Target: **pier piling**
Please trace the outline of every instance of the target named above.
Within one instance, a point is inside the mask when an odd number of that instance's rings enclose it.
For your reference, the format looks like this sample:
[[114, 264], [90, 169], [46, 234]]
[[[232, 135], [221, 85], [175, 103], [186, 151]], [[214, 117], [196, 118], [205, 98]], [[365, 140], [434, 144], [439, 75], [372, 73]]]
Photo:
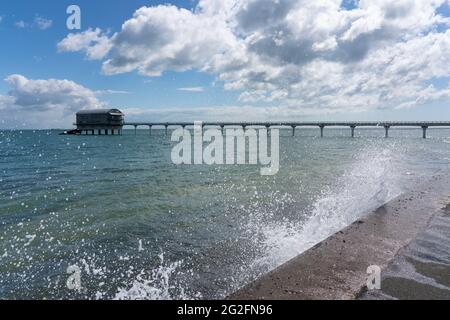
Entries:
[[390, 126], [384, 126], [385, 130], [385, 138], [389, 138], [389, 132]]
[[428, 126], [422, 126], [423, 132], [423, 139], [426, 139], [427, 137], [427, 132]]
[[320, 137], [323, 138], [324, 136], [324, 127], [326, 126], [323, 125], [318, 126], [320, 127]]

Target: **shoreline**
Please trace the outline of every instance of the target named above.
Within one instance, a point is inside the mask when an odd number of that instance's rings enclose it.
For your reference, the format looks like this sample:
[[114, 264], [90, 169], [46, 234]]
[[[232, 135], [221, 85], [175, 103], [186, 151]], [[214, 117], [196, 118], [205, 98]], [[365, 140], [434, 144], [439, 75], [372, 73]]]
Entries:
[[234, 300], [277, 300], [281, 299], [292, 300], [327, 300], [331, 299], [344, 300], [360, 298], [366, 292], [367, 274], [367, 267], [374, 265], [379, 266], [383, 273], [398, 255], [401, 250], [405, 248], [417, 238], [420, 233], [426, 229], [432, 219], [441, 212], [450, 202], [450, 178], [446, 175], [433, 177], [413, 191], [408, 192], [394, 199], [296, 257], [230, 295], [227, 299]]

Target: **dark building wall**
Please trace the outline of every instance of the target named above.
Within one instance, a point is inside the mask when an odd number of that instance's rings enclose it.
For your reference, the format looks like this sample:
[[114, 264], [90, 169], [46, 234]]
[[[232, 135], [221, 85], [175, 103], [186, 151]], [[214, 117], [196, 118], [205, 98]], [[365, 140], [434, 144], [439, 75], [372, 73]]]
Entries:
[[84, 111], [77, 113], [76, 117], [76, 121], [77, 129], [83, 130], [98, 129], [120, 129], [123, 127], [124, 119], [124, 115], [118, 110], [113, 109], [111, 110], [102, 110]]

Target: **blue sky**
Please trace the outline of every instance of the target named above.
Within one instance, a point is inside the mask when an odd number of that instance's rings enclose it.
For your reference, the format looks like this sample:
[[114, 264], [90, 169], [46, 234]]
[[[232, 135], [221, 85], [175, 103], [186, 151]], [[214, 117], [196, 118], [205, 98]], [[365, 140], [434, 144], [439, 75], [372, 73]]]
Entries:
[[[56, 44], [70, 32], [66, 27], [66, 8], [74, 1], [52, 0], [29, 1], [24, 0], [0, 2], [0, 14], [3, 18], [0, 28], [0, 37], [6, 45], [0, 52], [0, 75], [2, 79], [11, 74], [21, 74], [33, 79], [44, 79], [48, 78], [69, 79], [95, 90], [107, 90], [128, 91], [130, 94], [114, 94], [103, 98], [113, 106], [180, 107], [190, 107], [233, 104], [237, 100], [238, 93], [232, 92], [225, 92], [220, 85], [213, 86], [215, 76], [195, 71], [183, 73], [169, 72], [162, 77], [154, 78], [147, 78], [132, 73], [110, 77], [101, 74], [101, 62], [85, 60], [79, 53], [59, 54], [56, 49]], [[82, 10], [82, 30], [99, 27], [105, 30], [110, 29], [115, 31], [119, 30], [122, 23], [131, 17], [136, 9], [142, 6], [163, 4], [167, 1], [140, 1], [136, 0], [118, 1], [97, 0], [93, 1], [76, 1]], [[47, 30], [40, 30], [34, 27], [16, 28], [15, 23], [22, 20], [30, 24], [38, 16], [44, 17], [53, 21], [53, 26]], [[179, 87], [205, 87], [205, 92], [201, 94], [195, 94], [177, 91]], [[191, 9], [194, 2], [188, 1], [172, 1], [178, 6]], [[5, 83], [0, 80], [0, 93], [6, 93], [9, 89]]]
[[[104, 106], [130, 109], [131, 117], [154, 119], [228, 118], [267, 119], [384, 120], [435, 120], [450, 119], [450, 71], [446, 65], [439, 69], [439, 60], [449, 61], [449, 23], [450, 9], [444, 0], [438, 8], [432, 8], [432, 1], [411, 1], [399, 6], [397, 1], [377, 0], [374, 7], [369, 8], [361, 1], [346, 0], [336, 7], [333, 0], [325, 7], [303, 1], [283, 0], [276, 3], [266, 0], [233, 0], [239, 10], [233, 11], [225, 5], [219, 10], [213, 0], [205, 0], [199, 6], [197, 1], [176, 1], [106, 0], [84, 1], [47, 0], [35, 1], [0, 1], [0, 38], [3, 44], [0, 53], [0, 79], [6, 79], [12, 75], [21, 75], [23, 80], [0, 81], [0, 107], [11, 111], [14, 115], [0, 123], [0, 127], [33, 126], [37, 124], [20, 122], [20, 113], [28, 108], [43, 115], [54, 112], [55, 119], [45, 126], [55, 126], [59, 118], [67, 124], [75, 108], [83, 107], [79, 100], [66, 110], [59, 111], [73, 100], [61, 98], [62, 92], [48, 93], [46, 83], [22, 82], [31, 80], [68, 79], [74, 91], [85, 88], [91, 91], [80, 95], [86, 100], [86, 108]], [[111, 44], [111, 50], [99, 59], [92, 60], [85, 54], [95, 43], [79, 49], [58, 50], [58, 44], [71, 33], [82, 35], [97, 28]], [[122, 25], [141, 7], [155, 8], [161, 4], [174, 9], [173, 15], [157, 8], [141, 13], [142, 28], [156, 28], [159, 33], [151, 36], [144, 32], [134, 34], [135, 28], [122, 29]], [[66, 28], [66, 8], [73, 3], [79, 5], [82, 11], [82, 29], [74, 32]], [[128, 53], [144, 48], [150, 56], [160, 49], [154, 43], [163, 43], [160, 54], [149, 62], [143, 53], [130, 57]], [[417, 66], [414, 50], [421, 51], [421, 45], [426, 50], [435, 47]], [[189, 39], [182, 49], [170, 49], [185, 39]], [[43, 28], [38, 25], [38, 18], [51, 23]], [[194, 26], [176, 25], [182, 18]], [[112, 72], [104, 72], [109, 60], [113, 67]], [[18, 103], [34, 99], [33, 92], [39, 92], [33, 103]], [[330, 25], [324, 25], [321, 19], [325, 14]], [[135, 36], [142, 37], [137, 44], [130, 40]], [[48, 104], [38, 105], [41, 99], [48, 99]], [[119, 65], [126, 59], [126, 71]], [[185, 13], [181, 8], [191, 10], [190, 14]], [[389, 68], [383, 60], [393, 63]], [[57, 81], [52, 90], [62, 84]], [[408, 3], [419, 3], [410, 8]], [[97, 94], [108, 89], [109, 93]]]

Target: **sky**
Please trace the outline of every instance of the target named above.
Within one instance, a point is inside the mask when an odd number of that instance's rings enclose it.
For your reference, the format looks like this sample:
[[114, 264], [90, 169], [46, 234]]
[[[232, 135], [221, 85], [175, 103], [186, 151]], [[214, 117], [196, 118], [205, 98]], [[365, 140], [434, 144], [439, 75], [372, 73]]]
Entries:
[[[318, 0], [209, 0], [189, 1], [97, 0], [84, 1], [46, 0], [34, 1], [0, 1], [0, 112], [0, 128], [67, 128], [72, 126], [75, 112], [82, 109], [115, 108], [123, 109], [129, 121], [262, 120], [450, 120], [450, 12], [448, 0]], [[67, 8], [75, 3], [81, 10], [81, 30], [67, 29]]]

